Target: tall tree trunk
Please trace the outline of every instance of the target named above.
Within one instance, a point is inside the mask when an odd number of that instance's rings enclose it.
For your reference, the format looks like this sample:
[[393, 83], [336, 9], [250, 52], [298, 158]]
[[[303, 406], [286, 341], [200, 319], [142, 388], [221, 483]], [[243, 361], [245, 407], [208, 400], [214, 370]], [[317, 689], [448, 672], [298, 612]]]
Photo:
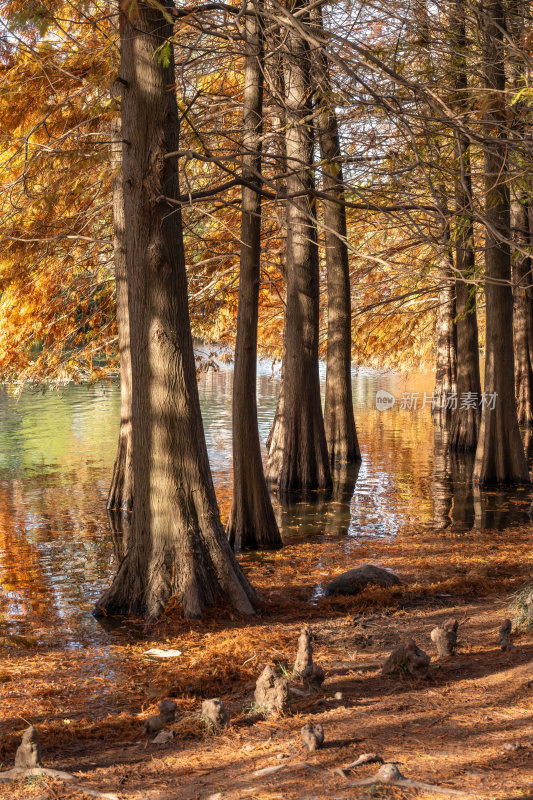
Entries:
[[529, 472], [519, 429], [515, 401], [513, 334], [513, 301], [511, 285], [511, 261], [508, 240], [510, 232], [509, 203], [509, 192], [507, 184], [507, 161], [504, 54], [503, 41], [505, 23], [501, 0], [486, 0], [483, 4], [483, 62], [484, 84], [487, 91], [484, 108], [486, 134], [484, 144], [486, 195], [485, 267], [486, 271], [486, 327], [485, 398], [494, 397], [494, 404], [486, 402], [483, 408], [473, 478], [479, 485], [529, 483]]
[[521, 249], [513, 253], [512, 263], [514, 319], [515, 369], [517, 412], [519, 424], [526, 425], [533, 425], [533, 370], [531, 345], [531, 325], [533, 310], [530, 286], [532, 282], [531, 260], [523, 251], [529, 247], [529, 230], [527, 200], [521, 197], [516, 186], [512, 193], [511, 206], [511, 229], [513, 239]]
[[457, 362], [456, 358], [457, 336], [455, 323], [456, 311], [456, 305], [453, 256], [450, 249], [449, 237], [449, 227], [446, 223], [443, 235], [442, 251], [438, 270], [439, 292], [438, 296], [439, 302], [435, 334], [436, 338], [435, 386], [434, 393], [436, 400], [433, 410], [434, 422], [446, 423], [450, 420], [451, 409], [448, 401], [450, 395], [456, 392], [457, 386]]
[[[313, 139], [309, 48], [299, 33], [290, 28], [286, 32], [286, 48], [284, 54], [284, 67], [286, 98], [286, 130], [287, 190], [289, 197], [286, 207], [287, 231], [287, 296], [284, 359], [283, 416], [275, 426], [271, 439], [266, 478], [277, 485], [280, 492], [302, 492], [331, 488], [332, 484], [321, 403], [318, 363], [319, 313], [319, 271], [313, 169]], [[303, 8], [299, 4], [294, 10]]]
[[[254, 591], [237, 564], [221, 524], [208, 459], [200, 410], [189, 318], [181, 216], [177, 207], [165, 200], [179, 198], [178, 160], [174, 154], [179, 148], [179, 121], [176, 97], [171, 25], [161, 9], [139, 1], [133, 19], [122, 20], [121, 51], [123, 161], [132, 372], [132, 421], [135, 494], [129, 548], [113, 583], [97, 604], [95, 615], [134, 614], [156, 619], [172, 594], [180, 599], [186, 617], [197, 617], [203, 608], [223, 598], [245, 614], [253, 614]], [[165, 59], [159, 57], [164, 45]]]
[[113, 120], [111, 134], [112, 142], [111, 151], [113, 211], [114, 255], [116, 290], [116, 314], [118, 337], [120, 372], [121, 408], [119, 439], [111, 484], [107, 500], [107, 510], [112, 511], [131, 511], [133, 507], [132, 415], [132, 387], [127, 278], [126, 271], [126, 252], [123, 185], [122, 174], [122, 137], [120, 120]]
[[[260, 281], [261, 239], [261, 194], [244, 185], [242, 192], [240, 274], [232, 410], [233, 428], [233, 499], [227, 530], [230, 543], [236, 550], [283, 546], [264, 475], [257, 419], [256, 383], [258, 306]], [[245, 60], [245, 76], [243, 119], [243, 177], [253, 183], [257, 183], [261, 165], [263, 77], [263, 38], [259, 20], [260, 2], [256, 0], [255, 6], [256, 16], [246, 16], [247, 50]]]
[[[351, 302], [346, 217], [340, 143], [335, 106], [330, 77], [328, 60], [324, 49], [314, 49], [312, 68], [316, 103], [315, 122], [320, 148], [324, 192], [331, 198], [323, 202], [328, 308], [326, 385], [324, 419], [327, 445], [330, 461], [352, 462], [361, 460], [354, 416], [351, 374]], [[311, 19], [319, 39], [323, 38], [322, 9], [318, 6], [311, 11]]]
[[[449, 445], [451, 450], [459, 452], [474, 452], [477, 445], [481, 412], [480, 407], [481, 390], [479, 360], [479, 350], [475, 284], [471, 283], [475, 276], [475, 250], [472, 205], [472, 188], [469, 143], [464, 133], [457, 131], [455, 141], [455, 195], [456, 213], [455, 217], [456, 271], [455, 291], [456, 296], [457, 364], [457, 407], [452, 414]], [[463, 0], [455, 0], [452, 4], [450, 23], [452, 60], [451, 69], [456, 92], [455, 105], [464, 121], [464, 110], [467, 103], [466, 91], [468, 87], [466, 68], [466, 36]]]
[[[524, 168], [523, 142], [527, 140], [529, 124], [529, 104], [518, 98], [512, 107], [511, 146], [510, 159], [512, 163], [511, 171], [515, 177], [512, 181], [510, 214], [512, 240], [517, 246], [511, 254], [514, 308], [515, 380], [518, 419], [520, 424], [533, 425], [533, 377], [531, 343], [532, 313], [531, 282], [531, 259], [526, 253], [530, 243], [528, 204], [528, 194], [524, 189], [527, 179]], [[506, 63], [511, 91], [516, 95], [526, 84], [528, 56], [524, 64], [524, 30], [529, 11], [529, 3], [524, 0], [509, 0], [506, 4], [508, 39], [506, 43], [508, 49]]]
[[[276, 166], [276, 174], [275, 178], [277, 189], [282, 195], [286, 195], [286, 185], [285, 181], [287, 169], [285, 135], [286, 122], [285, 107], [285, 85], [283, 71], [283, 63], [281, 52], [283, 38], [280, 30], [276, 29], [271, 35], [272, 41], [272, 49], [271, 58], [265, 62], [265, 74], [268, 92], [271, 99], [270, 117], [273, 136], [272, 156]], [[276, 210], [276, 215], [280, 232], [280, 246], [279, 267], [283, 280], [284, 321], [282, 339], [284, 344], [285, 339], [286, 305], [286, 257], [287, 253], [285, 232], [286, 230], [286, 211], [285, 204], [281, 204]], [[283, 417], [284, 411], [284, 365], [285, 349], [283, 343], [283, 355], [277, 404], [275, 413], [266, 443], [267, 452], [269, 452], [276, 429]]]
[[[533, 256], [530, 256], [530, 262], [531, 272], [529, 278], [529, 283], [527, 291], [529, 296], [530, 301], [528, 306], [529, 310], [528, 327], [528, 338], [530, 355], [530, 359], [533, 365]], [[528, 233], [528, 238], [527, 243], [532, 254], [533, 250], [533, 201], [528, 200], [527, 209]]]

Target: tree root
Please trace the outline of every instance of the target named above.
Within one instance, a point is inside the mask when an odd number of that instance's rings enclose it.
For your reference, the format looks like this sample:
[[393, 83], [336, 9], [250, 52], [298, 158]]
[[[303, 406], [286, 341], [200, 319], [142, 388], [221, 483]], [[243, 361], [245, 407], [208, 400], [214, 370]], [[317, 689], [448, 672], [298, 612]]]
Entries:
[[393, 785], [421, 790], [438, 794], [443, 794], [451, 796], [466, 796], [466, 792], [454, 790], [427, 783], [406, 778], [393, 763], [384, 763], [374, 775], [367, 778], [349, 782], [345, 786], [359, 786], [372, 785], [378, 783]]
[[350, 771], [363, 764], [375, 763], [384, 764], [384, 759], [379, 754], [373, 753], [366, 753], [360, 755], [356, 760], [345, 767], [337, 767], [334, 771], [342, 777], [347, 778]]
[[27, 769], [15, 768], [4, 772], [0, 772], [0, 783], [6, 783], [16, 780], [22, 780], [29, 777], [42, 777], [69, 782], [71, 788], [101, 800], [119, 800], [118, 795], [110, 793], [106, 793], [83, 786], [85, 785], [70, 782], [75, 781], [75, 776], [70, 773], [53, 769], [41, 767]]
[[[475, 797], [477, 793], [469, 793], [406, 778], [394, 763], [383, 763], [383, 759], [377, 753], [361, 754], [357, 760], [343, 769], [339, 767], [333, 770], [333, 774], [346, 778], [346, 771], [361, 765], [371, 763], [381, 763], [382, 765], [376, 774], [367, 778], [355, 781], [347, 781], [341, 789], [343, 795], [329, 794], [329, 800], [349, 800], [343, 791], [349, 787], [360, 786], [369, 786], [377, 784], [385, 784], [425, 791], [430, 793], [461, 797]], [[305, 761], [292, 764], [292, 768], [303, 768], [325, 776], [331, 776], [332, 772], [313, 765]], [[259, 770], [253, 773], [254, 777], [264, 777], [276, 774], [290, 765], [280, 765]], [[297, 800], [320, 800], [324, 796], [308, 795], [294, 799]]]

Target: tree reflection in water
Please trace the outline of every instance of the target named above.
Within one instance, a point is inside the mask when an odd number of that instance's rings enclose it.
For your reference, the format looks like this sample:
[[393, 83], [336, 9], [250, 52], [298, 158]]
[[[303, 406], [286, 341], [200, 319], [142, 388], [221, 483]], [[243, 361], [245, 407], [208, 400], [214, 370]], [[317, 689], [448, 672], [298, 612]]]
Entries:
[[[105, 502], [115, 453], [120, 407], [118, 386], [92, 386], [73, 386], [54, 391], [25, 390], [19, 395], [8, 387], [0, 390], [0, 634], [53, 629], [55, 636], [73, 644], [107, 636], [89, 615], [92, 604], [108, 583], [125, 551], [128, 518], [106, 518]], [[312, 541], [316, 567], [324, 574], [360, 564], [363, 560], [381, 561], [392, 548], [418, 557], [426, 551], [444, 559], [455, 537], [471, 537], [479, 547], [505, 544], [505, 537], [523, 536], [529, 547], [531, 493], [529, 489], [480, 491], [471, 485], [472, 457], [448, 452], [446, 427], [433, 425], [429, 408], [415, 410], [402, 409], [399, 399], [404, 392], [432, 392], [432, 374], [401, 376], [361, 370], [354, 374], [354, 401], [363, 462], [359, 465], [335, 465], [335, 485], [330, 495], [317, 494], [312, 502], [274, 502], [283, 538], [291, 546], [290, 559], [298, 559], [298, 547]], [[231, 502], [231, 369], [223, 368], [199, 377], [200, 396], [207, 441], [222, 517], [226, 518]], [[278, 381], [270, 366], [262, 364], [258, 376], [258, 409], [261, 440], [265, 441], [275, 409]], [[378, 412], [374, 399], [379, 388], [392, 392], [397, 400], [392, 409]], [[530, 464], [533, 458], [533, 431], [523, 431]]]

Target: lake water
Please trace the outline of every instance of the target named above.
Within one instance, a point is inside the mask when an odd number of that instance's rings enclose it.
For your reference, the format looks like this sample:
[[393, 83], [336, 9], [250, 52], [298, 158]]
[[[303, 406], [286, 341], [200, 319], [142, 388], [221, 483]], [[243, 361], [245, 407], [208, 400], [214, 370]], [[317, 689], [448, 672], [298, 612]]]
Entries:
[[[43, 620], [73, 646], [107, 636], [89, 613], [95, 601], [111, 580], [117, 563], [104, 507], [117, 444], [120, 403], [119, 386], [103, 384], [44, 390], [26, 389], [19, 395], [14, 388], [0, 386], [0, 636], [19, 633], [38, 635]], [[433, 379], [431, 373], [404, 375], [361, 370], [354, 372], [354, 405], [363, 460], [357, 474], [338, 475], [337, 490], [332, 500], [283, 507], [273, 498], [284, 541], [342, 537], [344, 549], [352, 547], [356, 564], [356, 542], [373, 540], [376, 558], [391, 539], [408, 530], [412, 534], [430, 528], [435, 531], [504, 530], [512, 526], [525, 526], [524, 542], [529, 548], [531, 491], [474, 493], [470, 480], [471, 463], [449, 457], [443, 430], [433, 425], [428, 400], [424, 405], [424, 393], [431, 394]], [[208, 448], [222, 515], [225, 521], [231, 504], [231, 367], [201, 375], [199, 388]], [[261, 439], [266, 439], [276, 406], [278, 378], [269, 365], [260, 365], [258, 380], [258, 405]], [[383, 388], [397, 399], [391, 410], [376, 409], [376, 392]], [[401, 408], [404, 394], [418, 393], [417, 409]]]

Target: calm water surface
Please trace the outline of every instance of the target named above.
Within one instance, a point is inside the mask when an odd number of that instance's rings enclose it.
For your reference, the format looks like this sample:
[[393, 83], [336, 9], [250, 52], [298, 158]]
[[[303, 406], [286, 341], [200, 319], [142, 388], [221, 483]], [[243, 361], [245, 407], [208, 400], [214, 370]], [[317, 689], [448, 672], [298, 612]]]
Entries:
[[[0, 387], [0, 636], [29, 631], [38, 638], [40, 625], [53, 626], [72, 647], [87, 641], [105, 641], [108, 635], [88, 613], [103, 589], [109, 584], [117, 564], [104, 506], [117, 444], [120, 404], [119, 388], [115, 384], [88, 387], [76, 386], [52, 390], [26, 390], [20, 395], [11, 387]], [[474, 493], [470, 481], [471, 463], [449, 457], [445, 433], [433, 425], [429, 408], [410, 410], [400, 408], [402, 392], [419, 392], [418, 405], [422, 405], [424, 392], [432, 393], [432, 374], [393, 375], [361, 370], [354, 372], [354, 402], [363, 461], [358, 471], [337, 472], [334, 498], [309, 504], [275, 505], [284, 540], [322, 536], [324, 547], [341, 546], [357, 558], [357, 544], [372, 539], [377, 558], [391, 538], [429, 526], [441, 531], [502, 530], [515, 525], [526, 525], [524, 539], [529, 547], [530, 491]], [[223, 368], [200, 377], [200, 396], [210, 458], [223, 518], [227, 517], [231, 501], [231, 368]], [[266, 364], [259, 368], [258, 387], [259, 424], [262, 441], [266, 439], [275, 409], [279, 379]], [[378, 412], [374, 398], [380, 388], [389, 391], [398, 399], [392, 409]]]

